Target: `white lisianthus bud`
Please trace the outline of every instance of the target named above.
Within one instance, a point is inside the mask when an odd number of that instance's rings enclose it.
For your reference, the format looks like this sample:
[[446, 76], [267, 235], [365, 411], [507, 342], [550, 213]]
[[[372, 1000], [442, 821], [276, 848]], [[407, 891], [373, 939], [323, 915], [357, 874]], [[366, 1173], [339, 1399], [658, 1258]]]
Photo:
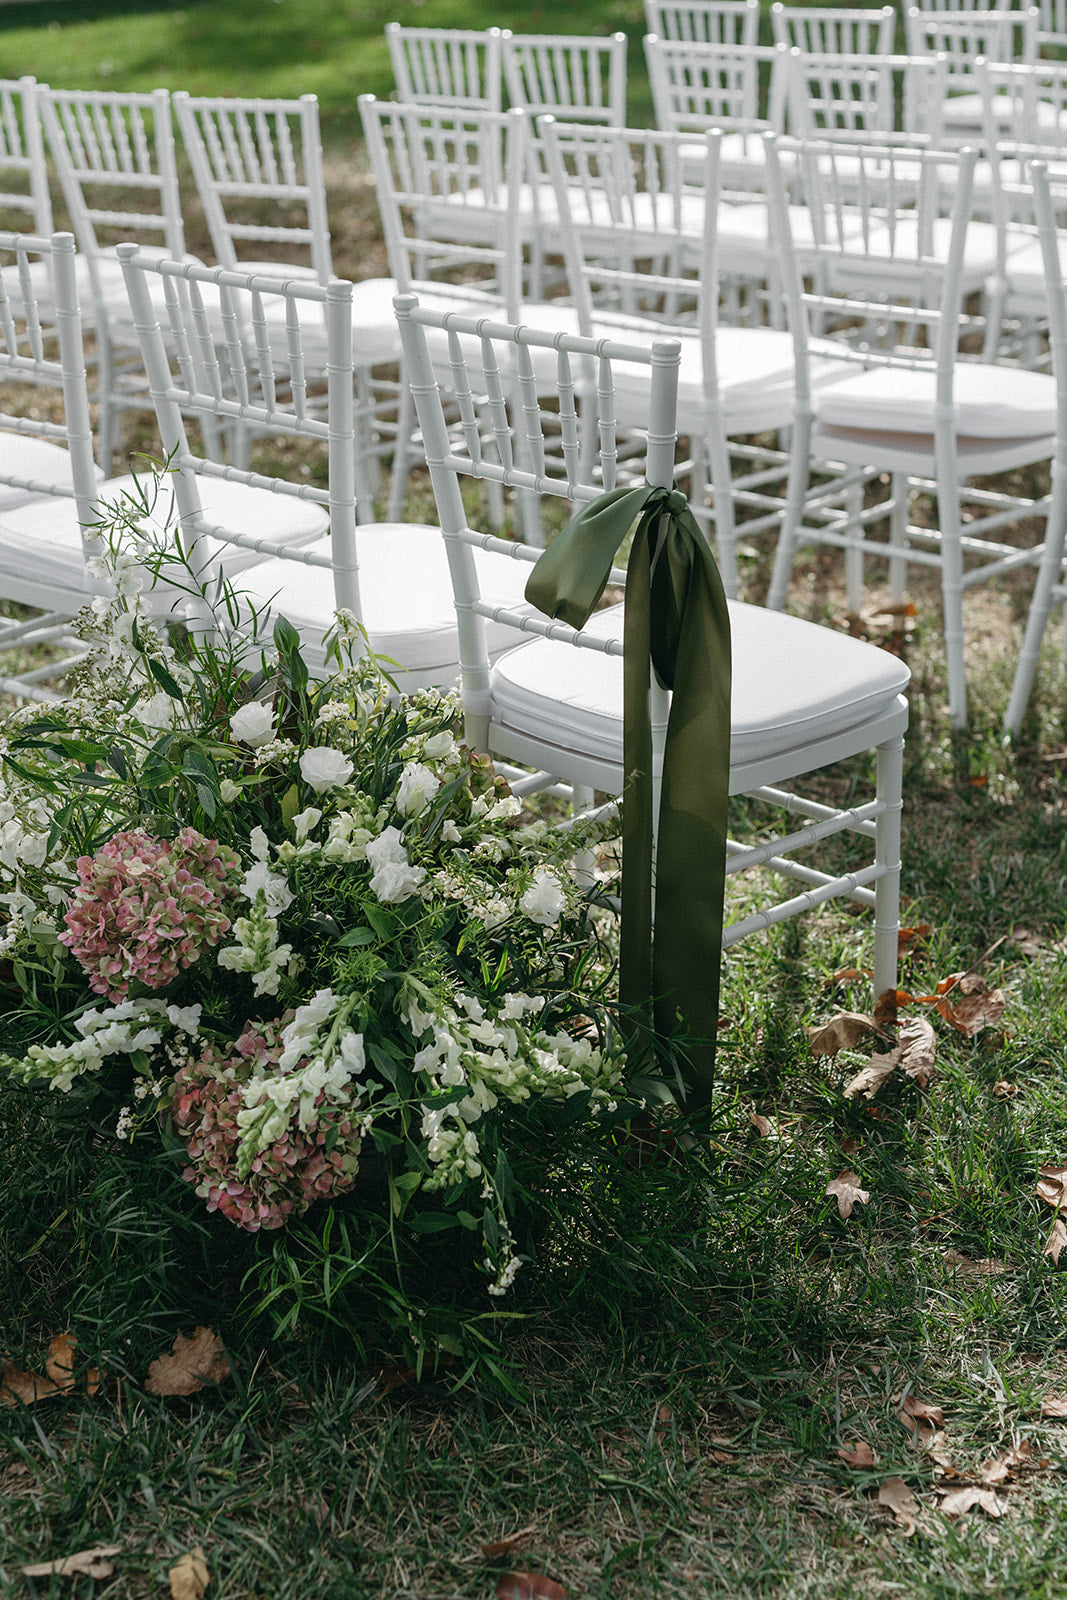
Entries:
[[541, 867], [535, 870], [530, 886], [519, 900], [519, 909], [532, 921], [542, 926], [551, 927], [555, 926], [567, 903], [562, 884], [557, 874], [550, 869]]
[[229, 778], [223, 778], [220, 783], [220, 796], [224, 804], [231, 804], [237, 799], [241, 792], [241, 786]]
[[306, 839], [308, 834], [322, 818], [322, 812], [319, 808], [312, 806], [304, 809], [293, 818], [293, 825], [297, 841], [302, 843]]
[[258, 748], [270, 742], [275, 736], [274, 714], [271, 705], [256, 701], [251, 701], [237, 710], [230, 718], [230, 728], [234, 737], [252, 748]]
[[432, 797], [440, 786], [440, 781], [429, 767], [414, 761], [409, 761], [403, 768], [398, 786], [396, 799], [397, 809], [405, 816], [419, 816], [426, 810]]
[[301, 775], [317, 796], [347, 783], [352, 776], [354, 769], [352, 764], [342, 752], [330, 746], [311, 747], [303, 753], [299, 762]]

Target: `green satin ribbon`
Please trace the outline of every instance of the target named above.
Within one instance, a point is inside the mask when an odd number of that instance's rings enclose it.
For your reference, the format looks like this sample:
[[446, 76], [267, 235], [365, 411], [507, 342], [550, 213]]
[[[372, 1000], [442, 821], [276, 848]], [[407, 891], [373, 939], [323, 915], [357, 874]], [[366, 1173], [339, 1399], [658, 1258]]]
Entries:
[[[730, 627], [726, 599], [715, 559], [681, 491], [645, 486], [609, 491], [577, 513], [539, 559], [525, 588], [526, 599], [544, 614], [582, 629], [603, 594], [616, 553], [631, 528], [637, 523], [627, 571], [624, 632], [624, 773], [620, 1003], [628, 1013], [650, 1025], [656, 1039], [675, 1034], [687, 1062], [684, 1087], [688, 1104], [704, 1103], [711, 1097], [718, 1016], [730, 747]], [[661, 684], [673, 691], [663, 761], [658, 840], [655, 852], [655, 920], [652, 911], [653, 857], [652, 735], [648, 693], [650, 662]], [[634, 1043], [640, 1060], [640, 1020]]]

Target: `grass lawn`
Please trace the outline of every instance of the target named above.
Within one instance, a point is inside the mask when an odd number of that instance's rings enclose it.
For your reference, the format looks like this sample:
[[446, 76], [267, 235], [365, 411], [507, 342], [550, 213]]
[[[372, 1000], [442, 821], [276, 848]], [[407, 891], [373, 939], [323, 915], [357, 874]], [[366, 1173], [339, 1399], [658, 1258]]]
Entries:
[[[164, 1593], [177, 1558], [199, 1544], [212, 1573], [207, 1600], [463, 1600], [556, 1593], [504, 1582], [508, 1573], [545, 1573], [572, 1599], [852, 1600], [856, 1594], [922, 1600], [1060, 1600], [1067, 1563], [1067, 1295], [1067, 1276], [1044, 1252], [1055, 1213], [1037, 1194], [1040, 1168], [1067, 1166], [1067, 813], [1065, 672], [1052, 645], [1022, 738], [1008, 749], [998, 735], [1025, 612], [1027, 578], [969, 598], [971, 725], [962, 736], [947, 732], [938, 608], [920, 580], [908, 633], [891, 638], [914, 670], [905, 793], [903, 990], [928, 997], [953, 973], [976, 973], [1005, 999], [1003, 1015], [968, 1037], [926, 999], [900, 1011], [932, 1021], [937, 1057], [925, 1087], [897, 1072], [869, 1099], [846, 1086], [888, 1041], [869, 1033], [836, 1055], [814, 1054], [805, 1027], [871, 1003], [861, 974], [871, 951], [869, 915], [838, 906], [742, 944], [726, 963], [720, 1083], [711, 1124], [692, 1151], [626, 1149], [545, 1177], [557, 1211], [498, 1316], [479, 1298], [483, 1359], [472, 1376], [443, 1331], [419, 1381], [408, 1342], [383, 1337], [372, 1306], [338, 1299], [332, 1326], [306, 1315], [280, 1337], [243, 1300], [244, 1244], [225, 1221], [203, 1215], [161, 1159], [135, 1172], [115, 1140], [25, 1091], [0, 1090], [0, 1353], [39, 1372], [52, 1336], [69, 1330], [105, 1376], [99, 1391], [0, 1407], [0, 1595], [142, 1600]], [[399, 9], [317, 0], [246, 0], [130, 8], [89, 2], [0, 7], [1, 70], [63, 84], [321, 95], [335, 145], [329, 176], [339, 269], [362, 275], [381, 261], [370, 199], [350, 183], [354, 93], [390, 86], [381, 30], [385, 20], [642, 30], [637, 4], [488, 14], [433, 0]], [[200, 1323], [223, 1337], [233, 1376], [189, 1399], [157, 1398], [143, 1387], [150, 1362]], [[837, 559], [815, 555], [793, 594], [794, 610], [843, 627]], [[21, 1578], [21, 1568], [110, 1545], [113, 1575]], [[848, 1171], [867, 1195], [845, 1219], [827, 1185]], [[768, 550], [745, 555], [749, 596], [765, 592]], [[878, 640], [900, 627], [872, 606], [863, 627]], [[844, 768], [824, 780], [840, 798], [864, 773]], [[424, 486], [408, 510], [426, 514]]]

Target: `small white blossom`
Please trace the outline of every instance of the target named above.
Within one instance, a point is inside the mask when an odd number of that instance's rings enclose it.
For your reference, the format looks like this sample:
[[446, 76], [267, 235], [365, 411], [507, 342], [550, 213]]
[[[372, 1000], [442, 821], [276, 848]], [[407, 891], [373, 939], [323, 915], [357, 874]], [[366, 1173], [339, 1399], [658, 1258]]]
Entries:
[[542, 867], [535, 870], [531, 884], [518, 902], [520, 910], [532, 921], [542, 926], [551, 927], [556, 925], [566, 905], [566, 898], [560, 878], [552, 869]]
[[264, 746], [275, 738], [274, 712], [271, 706], [263, 702], [251, 701], [237, 710], [230, 718], [230, 728], [234, 737], [254, 749]]
[[340, 751], [329, 746], [315, 746], [304, 751], [299, 762], [301, 775], [317, 796], [335, 788], [344, 786], [353, 775], [354, 768], [352, 762]]
[[397, 809], [405, 816], [419, 816], [428, 808], [430, 801], [440, 785], [440, 780], [430, 768], [415, 761], [409, 761], [403, 768], [398, 786], [396, 801]]

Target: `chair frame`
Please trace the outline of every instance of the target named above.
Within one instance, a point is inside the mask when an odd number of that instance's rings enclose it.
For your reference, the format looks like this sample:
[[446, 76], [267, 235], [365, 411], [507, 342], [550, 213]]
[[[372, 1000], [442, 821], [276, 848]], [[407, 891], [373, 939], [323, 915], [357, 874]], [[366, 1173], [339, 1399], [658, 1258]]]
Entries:
[[770, 9], [774, 43], [800, 49], [804, 54], [887, 57], [893, 53], [897, 15], [894, 7], [864, 8], [815, 7], [783, 4], [781, 0], [776, 0]]
[[502, 110], [501, 29], [482, 30], [408, 27], [392, 22], [386, 25], [385, 34], [399, 99], [403, 102], [495, 112]]
[[760, 16], [759, 0], [645, 0], [645, 14], [648, 34], [667, 39], [732, 46], [737, 45], [752, 47], [758, 44]]

